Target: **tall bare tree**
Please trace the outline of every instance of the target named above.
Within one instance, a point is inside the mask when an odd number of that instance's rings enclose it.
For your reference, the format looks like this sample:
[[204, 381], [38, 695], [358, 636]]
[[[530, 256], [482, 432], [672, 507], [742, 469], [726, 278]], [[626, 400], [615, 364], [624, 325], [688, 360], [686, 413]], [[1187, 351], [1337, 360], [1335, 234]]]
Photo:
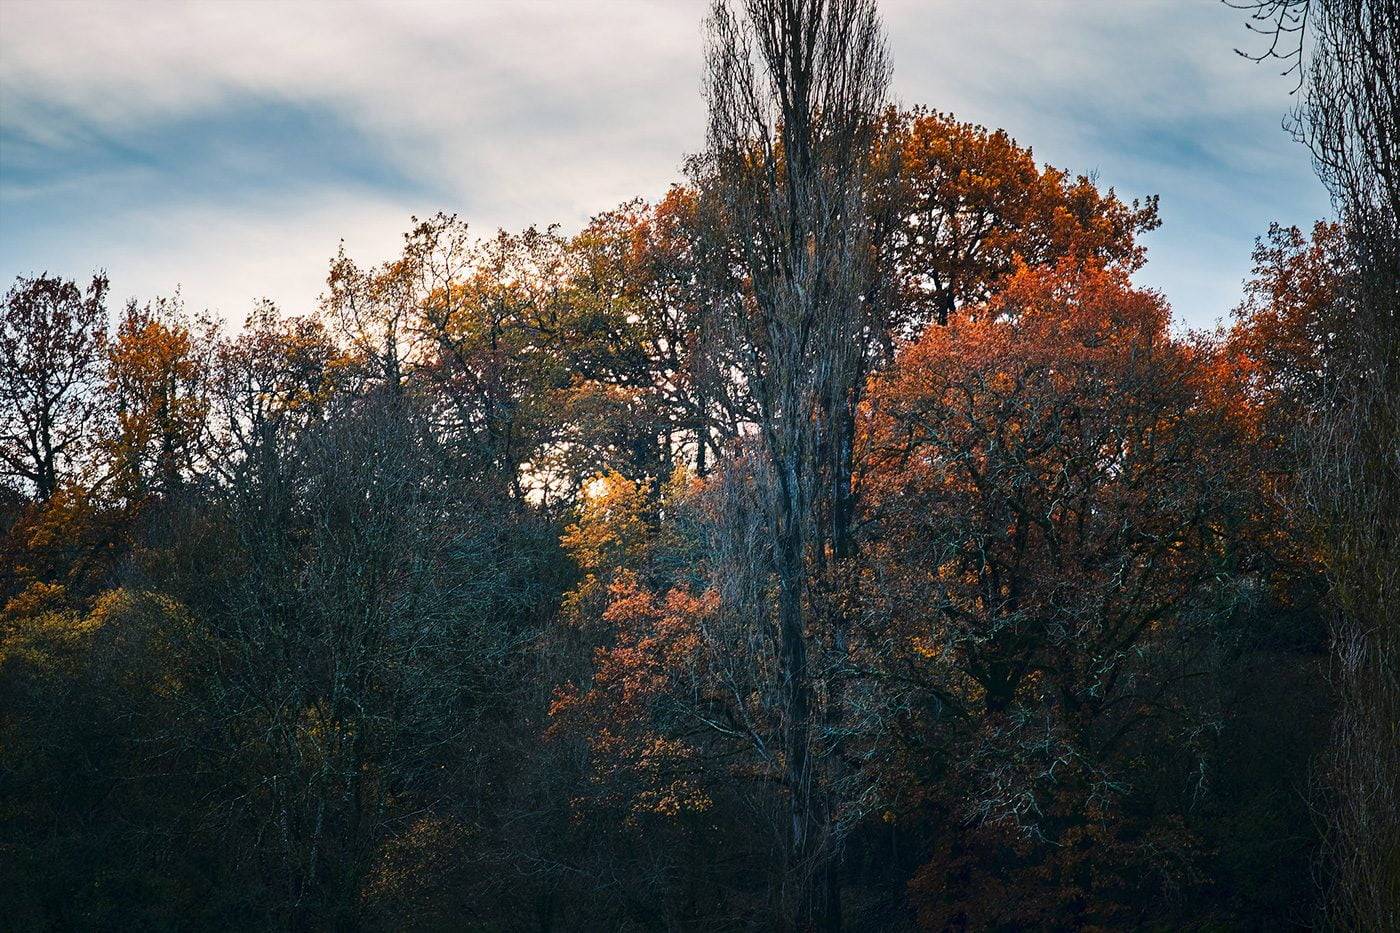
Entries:
[[1337, 336], [1326, 394], [1311, 428], [1310, 500], [1321, 525], [1340, 613], [1334, 639], [1339, 707], [1333, 763], [1334, 810], [1328, 849], [1335, 881], [1330, 904], [1337, 926], [1369, 930], [1400, 929], [1400, 599], [1400, 396], [1400, 94], [1400, 3], [1393, 0], [1325, 0], [1311, 5], [1309, 20], [1316, 39], [1297, 123], [1346, 228], [1357, 273], [1327, 327]]
[[864, 308], [872, 271], [868, 214], [871, 151], [890, 73], [874, 0], [747, 0], [740, 14], [720, 0], [709, 18], [707, 94], [710, 111], [704, 184], [719, 229], [733, 251], [749, 289], [727, 315], [726, 334], [741, 390], [752, 397], [766, 469], [760, 472], [770, 528], [772, 573], [776, 581], [783, 773], [788, 812], [785, 909], [793, 919], [815, 914], [817, 883], [830, 861], [827, 830], [832, 816], [820, 790], [820, 756], [814, 752], [814, 735], [821, 719], [811, 657], [814, 568], [824, 560], [822, 515], [847, 512], [850, 455], [848, 439], [836, 439], [837, 452], [830, 456], [831, 425], [843, 421], [862, 382]]
[[1285, 59], [1303, 91], [1290, 125], [1308, 147], [1345, 230], [1352, 271], [1337, 300], [1323, 312], [1322, 332], [1328, 336], [1321, 396], [1305, 429], [1305, 483], [1311, 515], [1315, 518], [1339, 610], [1333, 638], [1338, 713], [1329, 767], [1332, 798], [1327, 854], [1331, 876], [1330, 921], [1339, 928], [1371, 930], [1400, 929], [1400, 599], [1400, 376], [1400, 55], [1400, 3], [1395, 0], [1266, 0], [1242, 5], [1251, 11], [1253, 28], [1273, 37], [1265, 56]]

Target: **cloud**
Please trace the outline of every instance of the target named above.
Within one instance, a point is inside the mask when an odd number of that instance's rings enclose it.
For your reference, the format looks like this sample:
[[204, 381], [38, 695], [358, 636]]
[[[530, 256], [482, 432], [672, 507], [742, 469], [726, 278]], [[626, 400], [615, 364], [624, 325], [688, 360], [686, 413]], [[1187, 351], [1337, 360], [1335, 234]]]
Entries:
[[[385, 256], [413, 212], [458, 211], [480, 229], [559, 221], [568, 228], [632, 195], [657, 196], [679, 173], [680, 160], [703, 143], [701, 2], [260, 3], [11, 3], [0, 4], [0, 276], [46, 268], [75, 276], [105, 264], [118, 290], [162, 290], [181, 280], [188, 297], [237, 316], [260, 294], [303, 307], [313, 301], [338, 238], [367, 260]], [[1064, 0], [924, 3], [885, 2], [897, 96], [1012, 131], [1042, 159], [1078, 171], [1092, 171], [1130, 197], [1161, 192], [1166, 227], [1153, 235], [1145, 282], [1162, 288], [1191, 322], [1203, 323], [1227, 310], [1247, 269], [1250, 240], [1274, 219], [1305, 223], [1326, 209], [1303, 152], [1278, 130], [1290, 83], [1233, 55], [1231, 43], [1246, 38], [1237, 14], [1214, 2], [1089, 2]]]
[[[54, 129], [52, 119], [33, 113], [32, 100], [63, 109], [119, 139], [141, 124], [245, 112], [251, 102], [283, 102], [311, 113], [337, 113], [345, 124], [378, 141], [385, 161], [481, 211], [505, 214], [528, 208], [578, 211], [603, 185], [620, 198], [639, 167], [659, 162], [673, 175], [686, 146], [697, 144], [702, 111], [698, 96], [699, 49], [695, 15], [684, 7], [639, 8], [636, 4], [440, 4], [93, 4], [22, 5], [0, 48], [8, 115], [13, 97], [17, 121], [41, 123], [47, 136], [80, 140], [82, 135]], [[22, 39], [37, 33], [64, 38], [36, 44]]]

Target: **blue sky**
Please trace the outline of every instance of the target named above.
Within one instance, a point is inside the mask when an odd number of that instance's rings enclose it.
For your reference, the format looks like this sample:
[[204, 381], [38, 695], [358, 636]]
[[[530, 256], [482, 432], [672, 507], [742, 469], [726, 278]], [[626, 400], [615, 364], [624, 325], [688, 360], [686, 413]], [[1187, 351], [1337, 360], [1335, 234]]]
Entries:
[[[456, 211], [480, 232], [557, 222], [567, 231], [633, 195], [659, 196], [702, 142], [700, 0], [336, 3], [207, 2], [191, 4], [0, 0], [0, 279], [46, 270], [78, 278], [104, 266], [119, 300], [182, 291], [188, 304], [238, 320], [263, 296], [294, 312], [312, 310], [339, 241], [366, 262], [389, 257], [413, 214]], [[1248, 41], [1241, 14], [1213, 0], [887, 0], [883, 5], [898, 99], [1008, 130], [1042, 161], [1096, 176], [1128, 197], [1160, 193], [1164, 228], [1148, 236], [1149, 263], [1138, 280], [1164, 292], [1184, 324], [1207, 327], [1236, 304], [1254, 238], [1274, 220], [1305, 225], [1329, 210], [1304, 150], [1280, 129], [1293, 81], [1233, 54]]]

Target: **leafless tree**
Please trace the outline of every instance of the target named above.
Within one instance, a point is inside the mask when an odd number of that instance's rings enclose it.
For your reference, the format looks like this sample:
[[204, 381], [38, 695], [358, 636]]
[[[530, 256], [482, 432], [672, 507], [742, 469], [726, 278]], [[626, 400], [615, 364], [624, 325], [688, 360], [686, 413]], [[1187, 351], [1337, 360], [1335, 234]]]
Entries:
[[1329, 0], [1312, 4], [1308, 25], [1316, 34], [1297, 123], [1346, 228], [1357, 272], [1327, 325], [1336, 338], [1325, 394], [1310, 429], [1309, 500], [1320, 525], [1340, 610], [1334, 640], [1339, 709], [1332, 766], [1334, 806], [1327, 848], [1333, 874], [1332, 916], [1339, 927], [1379, 930], [1400, 928], [1400, 599], [1400, 395], [1400, 89], [1400, 4], [1391, 0]]
[[776, 582], [784, 780], [788, 797], [786, 910], [791, 918], [820, 914], [835, 923], [835, 902], [818, 907], [814, 879], [827, 877], [830, 807], [822, 792], [813, 736], [824, 717], [818, 706], [812, 667], [814, 568], [824, 560], [822, 514], [838, 516], [829, 536], [837, 557], [847, 548], [851, 450], [846, 425], [861, 382], [866, 296], [872, 271], [868, 217], [870, 153], [888, 82], [888, 63], [874, 0], [749, 0], [738, 14], [721, 0], [709, 19], [706, 87], [709, 106], [708, 146], [702, 183], [723, 238], [732, 245], [750, 293], [734, 302], [724, 326], [738, 381], [753, 400], [768, 469], [761, 473], [771, 537], [771, 571]]
[[[472, 483], [451, 482], [456, 473], [421, 412], [385, 385], [371, 395], [334, 398], [326, 417], [285, 440], [276, 458], [263, 458], [224, 492], [239, 582], [219, 598], [206, 679], [209, 703], [228, 731], [229, 772], [257, 778], [224, 795], [228, 817], [252, 827], [260, 843], [255, 856], [270, 876], [293, 923], [340, 928], [359, 922], [362, 891], [385, 843], [435, 808], [445, 748], [470, 757], [479, 711], [504, 688], [497, 675], [524, 637], [510, 628], [501, 575], [510, 571], [495, 555], [496, 527]], [[233, 762], [256, 760], [251, 772]]]
[[1255, 29], [1273, 37], [1263, 56], [1285, 59], [1300, 82], [1301, 95], [1290, 128], [1309, 148], [1346, 232], [1352, 272], [1322, 324], [1328, 340], [1321, 397], [1304, 429], [1306, 498], [1322, 542], [1338, 607], [1333, 643], [1339, 709], [1328, 771], [1331, 803], [1327, 849], [1331, 887], [1331, 922], [1339, 928], [1370, 930], [1400, 929], [1400, 599], [1400, 361], [1400, 40], [1400, 3], [1395, 0], [1272, 0], [1247, 4]]

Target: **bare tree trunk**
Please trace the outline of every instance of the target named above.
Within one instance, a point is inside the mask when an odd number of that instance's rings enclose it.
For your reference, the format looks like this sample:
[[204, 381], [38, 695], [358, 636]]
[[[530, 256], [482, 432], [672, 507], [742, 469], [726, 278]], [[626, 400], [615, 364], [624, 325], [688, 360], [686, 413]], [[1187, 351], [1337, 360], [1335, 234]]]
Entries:
[[782, 492], [778, 499], [776, 516], [777, 537], [781, 671], [783, 694], [786, 708], [785, 747], [787, 758], [787, 780], [790, 796], [790, 827], [788, 859], [790, 869], [800, 870], [811, 832], [811, 795], [810, 744], [812, 692], [809, 676], [804, 614], [805, 547], [801, 509], [801, 466], [792, 458], [781, 469], [779, 481]]

